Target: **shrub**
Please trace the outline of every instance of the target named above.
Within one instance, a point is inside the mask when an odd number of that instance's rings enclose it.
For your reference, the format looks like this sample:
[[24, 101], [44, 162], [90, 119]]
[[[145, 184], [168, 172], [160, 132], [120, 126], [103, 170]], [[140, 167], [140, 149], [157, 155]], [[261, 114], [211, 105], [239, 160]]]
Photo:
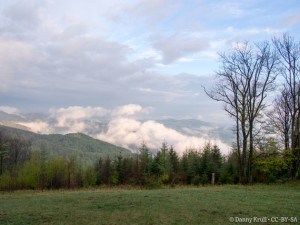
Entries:
[[0, 190], [12, 190], [12, 188], [13, 184], [11, 176], [8, 172], [3, 173], [0, 177]]
[[208, 183], [208, 179], [207, 174], [203, 174], [201, 178], [201, 182], [203, 186], [204, 185]]
[[195, 176], [193, 183], [196, 187], [197, 186], [200, 184], [201, 178], [198, 174], [197, 176]]
[[97, 174], [93, 168], [94, 167], [87, 167], [83, 173], [82, 179], [83, 183], [83, 186], [86, 187], [92, 186], [96, 186], [97, 178]]

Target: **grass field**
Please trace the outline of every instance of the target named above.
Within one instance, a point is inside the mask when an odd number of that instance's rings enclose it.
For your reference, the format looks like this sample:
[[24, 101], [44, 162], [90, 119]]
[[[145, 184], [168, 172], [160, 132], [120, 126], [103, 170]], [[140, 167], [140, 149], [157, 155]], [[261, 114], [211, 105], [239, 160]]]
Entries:
[[300, 224], [300, 184], [288, 184], [284, 185], [265, 185], [243, 186], [237, 185], [211, 186], [195, 188], [191, 187], [187, 187], [168, 189], [147, 190], [111, 189], [88, 189], [68, 191], [64, 190], [54, 191], [23, 191], [0, 193], [0, 224], [81, 224], [85, 225], [94, 224], [208, 224], [250, 224], [248, 223], [238, 223], [229, 221], [230, 217], [248, 218], [259, 217], [275, 218], [288, 217], [297, 217], [298, 223], [262, 222], [251, 223], [258, 224]]

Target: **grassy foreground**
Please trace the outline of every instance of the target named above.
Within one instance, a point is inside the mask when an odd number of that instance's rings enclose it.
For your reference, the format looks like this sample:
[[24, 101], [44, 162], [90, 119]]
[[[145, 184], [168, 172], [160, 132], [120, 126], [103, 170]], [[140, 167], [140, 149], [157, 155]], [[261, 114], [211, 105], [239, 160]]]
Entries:
[[[265, 185], [243, 186], [237, 185], [213, 186], [194, 188], [184, 188], [149, 190], [102, 189], [71, 191], [20, 191], [9, 193], [0, 193], [0, 224], [81, 224], [85, 225], [94, 224], [211, 224], [239, 224], [238, 222], [229, 222], [230, 217], [248, 218], [255, 217], [296, 217], [300, 225], [300, 184], [288, 184], [286, 185]], [[257, 224], [284, 224], [269, 221], [264, 223], [254, 223]], [[296, 223], [283, 223], [285, 224], [298, 224]]]

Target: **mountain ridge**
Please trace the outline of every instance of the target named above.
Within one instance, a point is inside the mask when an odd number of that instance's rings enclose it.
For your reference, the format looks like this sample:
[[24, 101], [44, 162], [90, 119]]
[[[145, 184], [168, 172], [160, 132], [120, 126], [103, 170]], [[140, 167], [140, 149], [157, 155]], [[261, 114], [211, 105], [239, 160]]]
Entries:
[[95, 139], [85, 134], [80, 133], [58, 134], [38, 134], [33, 132], [5, 126], [0, 125], [0, 131], [3, 136], [10, 138], [17, 138], [25, 140], [31, 142], [31, 151], [40, 151], [44, 149], [48, 153], [49, 157], [59, 156], [68, 157], [74, 156], [79, 157], [83, 164], [91, 164], [101, 157], [114, 157], [120, 154], [125, 157], [132, 155], [131, 151], [122, 147], [119, 147], [109, 143], [101, 140]]

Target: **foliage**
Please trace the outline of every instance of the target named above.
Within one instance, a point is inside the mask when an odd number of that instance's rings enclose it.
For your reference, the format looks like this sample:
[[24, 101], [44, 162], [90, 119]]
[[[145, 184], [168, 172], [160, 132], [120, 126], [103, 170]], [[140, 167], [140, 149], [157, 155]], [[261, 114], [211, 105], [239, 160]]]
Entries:
[[97, 181], [97, 175], [93, 167], [89, 166], [84, 170], [82, 178], [83, 183], [83, 187], [86, 187], [95, 186]]
[[[188, 148], [180, 157], [176, 152], [173, 146], [169, 146], [166, 142], [163, 142], [156, 155], [152, 155], [146, 143], [141, 144], [138, 154], [134, 154], [130, 157], [125, 157], [120, 153], [112, 158], [107, 155], [104, 157], [100, 157], [94, 165], [88, 165], [82, 164], [80, 160], [74, 156], [52, 156], [46, 148], [41, 151], [30, 151], [30, 143], [20, 139], [14, 138], [3, 138], [5, 136], [0, 136], [8, 143], [5, 145], [7, 158], [3, 158], [3, 172], [0, 178], [0, 190], [33, 189], [51, 189], [89, 187], [100, 185], [118, 186], [119, 185], [136, 185], [145, 187], [149, 189], [159, 188], [163, 185], [169, 185], [174, 187], [176, 185], [206, 185], [212, 183], [212, 174], [215, 174], [215, 184], [239, 183], [239, 162], [238, 152], [233, 149], [231, 153], [225, 157], [221, 155], [221, 149], [216, 145], [212, 145], [209, 143], [202, 148], [197, 149], [193, 148]], [[288, 181], [289, 173], [291, 165], [294, 156], [290, 150], [281, 150], [280, 145], [274, 138], [270, 138], [264, 137], [259, 143], [255, 149], [253, 156], [253, 181], [257, 182], [274, 183], [272, 182], [283, 183]]]

